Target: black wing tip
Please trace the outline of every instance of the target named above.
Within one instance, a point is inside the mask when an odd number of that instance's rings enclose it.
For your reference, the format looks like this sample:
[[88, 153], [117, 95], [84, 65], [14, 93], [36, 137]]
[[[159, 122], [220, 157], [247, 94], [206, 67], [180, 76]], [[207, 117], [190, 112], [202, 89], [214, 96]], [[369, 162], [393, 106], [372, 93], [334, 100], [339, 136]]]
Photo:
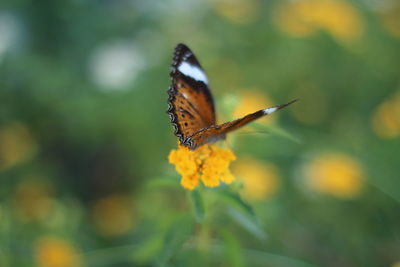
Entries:
[[178, 43], [175, 48], [174, 51], [174, 59], [179, 57], [183, 54], [187, 52], [191, 52], [191, 50], [186, 44], [182, 43]]
[[193, 54], [188, 46], [183, 43], [178, 43], [175, 48], [174, 51], [172, 61], [172, 63], [170, 75], [171, 76], [175, 73], [179, 64], [181, 63], [182, 57], [185, 53], [189, 52]]
[[290, 105], [298, 101], [300, 99], [295, 99], [285, 104], [280, 105], [276, 106], [276, 108], [281, 109], [288, 106], [289, 105]]
[[189, 49], [189, 48], [185, 43], [181, 42], [180, 42], [176, 45], [175, 50], [182, 49]]

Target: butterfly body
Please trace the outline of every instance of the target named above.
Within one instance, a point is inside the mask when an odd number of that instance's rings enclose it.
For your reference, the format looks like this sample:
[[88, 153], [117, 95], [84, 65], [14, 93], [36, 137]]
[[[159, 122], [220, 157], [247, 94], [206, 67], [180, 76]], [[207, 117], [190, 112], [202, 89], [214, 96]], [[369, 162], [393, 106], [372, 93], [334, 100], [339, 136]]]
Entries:
[[286, 104], [260, 110], [235, 120], [221, 124], [216, 124], [216, 118], [213, 98], [208, 83], [208, 79], [203, 69], [191, 50], [185, 44], [178, 44], [175, 50], [170, 77], [171, 75], [172, 82], [168, 92], [169, 96], [167, 113], [169, 114], [171, 122], [175, 130], [175, 135], [179, 138], [181, 145], [189, 147], [192, 151], [205, 144], [212, 143], [225, 138], [227, 133], [243, 126], [263, 116], [267, 115], [296, 101], [295, 100]]

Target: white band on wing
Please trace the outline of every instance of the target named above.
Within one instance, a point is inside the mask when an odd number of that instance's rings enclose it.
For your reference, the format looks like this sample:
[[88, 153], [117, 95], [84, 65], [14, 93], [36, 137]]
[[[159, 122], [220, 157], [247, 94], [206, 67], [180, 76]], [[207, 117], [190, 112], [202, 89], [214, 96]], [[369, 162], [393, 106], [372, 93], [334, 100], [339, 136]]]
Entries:
[[279, 108], [273, 107], [269, 108], [267, 108], [263, 110], [263, 113], [267, 115], [272, 113], [278, 109]]
[[203, 70], [196, 66], [194, 66], [190, 64], [187, 62], [183, 62], [179, 65], [178, 69], [180, 72], [198, 81], [201, 81], [205, 83], [206, 84], [208, 84], [208, 80], [206, 75], [203, 71]]

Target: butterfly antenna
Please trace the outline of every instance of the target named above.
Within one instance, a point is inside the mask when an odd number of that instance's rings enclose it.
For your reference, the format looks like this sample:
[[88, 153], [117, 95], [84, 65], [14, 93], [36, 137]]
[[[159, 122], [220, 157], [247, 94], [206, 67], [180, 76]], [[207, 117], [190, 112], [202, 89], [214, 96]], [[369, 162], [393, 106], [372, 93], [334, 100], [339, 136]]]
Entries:
[[285, 104], [280, 105], [276, 106], [278, 108], [276, 109], [281, 109], [285, 107], [298, 101], [298, 99], [294, 99], [296, 100], [293, 100]]
[[296, 100], [293, 100], [285, 104], [279, 105], [273, 107], [267, 108], [263, 110], [263, 113], [266, 115], [273, 113], [273, 112], [283, 108], [297, 101], [298, 101], [298, 99], [294, 99]]

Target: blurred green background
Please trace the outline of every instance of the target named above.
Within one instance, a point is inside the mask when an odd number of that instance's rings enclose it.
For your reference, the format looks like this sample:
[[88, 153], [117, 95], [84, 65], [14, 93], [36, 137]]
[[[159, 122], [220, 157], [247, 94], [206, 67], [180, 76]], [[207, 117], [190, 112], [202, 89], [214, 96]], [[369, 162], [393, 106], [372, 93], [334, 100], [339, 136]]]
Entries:
[[[0, 4], [0, 266], [382, 266], [400, 266], [400, 2], [395, 0], [304, 0], [290, 1], [232, 0], [187, 1], [83, 0], [55, 1], [2, 0]], [[220, 122], [263, 108], [298, 98], [299, 102], [228, 137], [227, 144], [238, 157], [231, 168], [237, 182], [215, 189], [204, 188], [192, 194], [179, 186], [179, 176], [167, 160], [168, 152], [176, 147], [176, 140], [166, 112], [170, 67], [173, 49], [178, 42], [184, 42], [193, 49], [208, 74], [215, 99]]]

